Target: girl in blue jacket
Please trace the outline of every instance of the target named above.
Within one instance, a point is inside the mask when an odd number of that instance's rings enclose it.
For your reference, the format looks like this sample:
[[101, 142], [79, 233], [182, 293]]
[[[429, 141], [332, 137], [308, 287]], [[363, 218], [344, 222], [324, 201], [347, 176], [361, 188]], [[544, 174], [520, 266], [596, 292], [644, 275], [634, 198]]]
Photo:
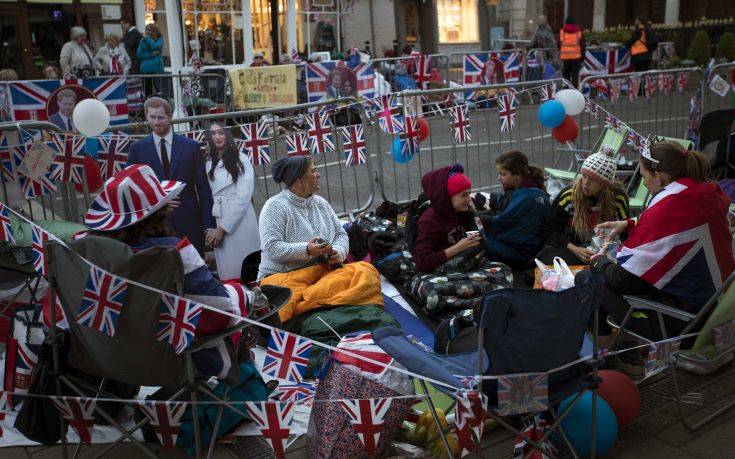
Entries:
[[526, 268], [543, 246], [543, 226], [549, 212], [549, 199], [545, 190], [542, 172], [539, 167], [529, 164], [528, 159], [522, 151], [512, 150], [500, 155], [496, 160], [496, 168], [498, 172], [498, 178], [503, 188], [504, 192], [492, 206], [492, 212], [482, 212], [478, 213], [484, 228], [486, 257], [490, 260], [502, 262], [516, 269]]

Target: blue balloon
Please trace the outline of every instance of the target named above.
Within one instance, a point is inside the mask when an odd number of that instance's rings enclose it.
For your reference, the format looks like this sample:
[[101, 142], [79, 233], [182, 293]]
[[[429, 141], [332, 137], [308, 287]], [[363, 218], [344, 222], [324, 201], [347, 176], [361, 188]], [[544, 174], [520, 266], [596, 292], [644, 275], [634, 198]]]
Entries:
[[412, 155], [404, 156], [403, 153], [403, 146], [405, 141], [400, 139], [399, 137], [395, 137], [393, 141], [391, 152], [394, 160], [396, 164], [404, 164], [409, 162], [413, 157]]
[[564, 106], [559, 102], [555, 100], [549, 100], [540, 105], [537, 114], [538, 120], [545, 128], [554, 128], [562, 124], [565, 118], [566, 114]]
[[[575, 449], [580, 456], [587, 456], [591, 455], [592, 411], [592, 393], [587, 391], [583, 395], [572, 408], [568, 415], [562, 420], [561, 425]], [[618, 429], [616, 417], [612, 409], [602, 397], [598, 395], [596, 402], [596, 456], [602, 456], [614, 446], [616, 440]], [[563, 413], [575, 397], [571, 395], [560, 404], [559, 413]]]

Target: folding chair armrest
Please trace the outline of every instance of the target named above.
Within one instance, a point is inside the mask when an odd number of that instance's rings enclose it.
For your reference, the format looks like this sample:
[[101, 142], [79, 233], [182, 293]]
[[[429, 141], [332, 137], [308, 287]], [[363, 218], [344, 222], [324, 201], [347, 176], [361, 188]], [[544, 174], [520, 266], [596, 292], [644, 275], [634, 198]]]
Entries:
[[198, 338], [190, 345], [187, 351], [191, 353], [198, 351], [204, 348], [212, 342], [226, 337], [231, 335], [243, 329], [249, 325], [248, 323], [243, 321], [244, 322], [240, 322], [234, 326], [220, 331], [216, 333]]
[[624, 298], [634, 309], [645, 310], [649, 310], [662, 313], [688, 323], [697, 316], [680, 309], [669, 306], [662, 303], [638, 297], [625, 295]]

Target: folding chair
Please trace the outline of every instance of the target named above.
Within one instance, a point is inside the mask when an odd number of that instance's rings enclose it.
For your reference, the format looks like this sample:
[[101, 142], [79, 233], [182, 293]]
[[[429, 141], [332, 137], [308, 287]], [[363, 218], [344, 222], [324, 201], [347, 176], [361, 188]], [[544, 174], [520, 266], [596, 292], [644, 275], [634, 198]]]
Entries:
[[[499, 290], [486, 295], [478, 325], [478, 352], [449, 355], [435, 354], [415, 344], [394, 327], [385, 327], [372, 332], [374, 342], [408, 370], [456, 388], [463, 388], [459, 376], [478, 375], [488, 376], [543, 372], [560, 367], [578, 359], [587, 326], [594, 314], [596, 320], [600, 297], [597, 292], [603, 282], [600, 276], [592, 276], [585, 284], [560, 292], [550, 292], [542, 290], [512, 289]], [[573, 366], [548, 374], [549, 408], [554, 420], [547, 433], [537, 442], [529, 439], [498, 414], [497, 379], [481, 381], [477, 387], [488, 399], [488, 415], [502, 427], [522, 437], [537, 449], [560, 424], [586, 390], [592, 390], [595, 397], [596, 365], [593, 365], [593, 377], [585, 376], [579, 366]], [[431, 399], [426, 399], [450, 457], [451, 453]], [[552, 408], [571, 396], [575, 397], [563, 413], [558, 413]], [[455, 391], [440, 385], [436, 387], [449, 395]], [[559, 429], [570, 449], [575, 450], [560, 428]], [[424, 381], [420, 381], [424, 393], [428, 393]]]
[[694, 431], [734, 406], [734, 400], [710, 414], [695, 424], [691, 424], [684, 416], [682, 406], [683, 402], [677, 378], [677, 368], [690, 369], [700, 373], [715, 371], [733, 359], [734, 348], [718, 350], [714, 345], [714, 328], [735, 319], [735, 273], [732, 273], [706, 303], [696, 315], [652, 300], [631, 296], [623, 296], [631, 306], [620, 324], [616, 324], [611, 318], [606, 319], [608, 323], [619, 331], [610, 343], [610, 349], [613, 349], [619, 336], [624, 332], [646, 343], [654, 343], [652, 339], [630, 331], [626, 328], [633, 314], [642, 312], [655, 315], [663, 339], [672, 338], [666, 325], [665, 317], [685, 323], [686, 325], [678, 336], [682, 336], [695, 332], [700, 324], [705, 323], [690, 349], [680, 350], [676, 357], [675, 365], [670, 366], [671, 374], [680, 421], [687, 429]]
[[[544, 169], [547, 174], [551, 177], [566, 181], [573, 181], [578, 174], [582, 164], [587, 156], [594, 152], [598, 152], [604, 149], [611, 151], [613, 155], [617, 157], [627, 138], [628, 130], [626, 127], [621, 127], [620, 133], [611, 128], [606, 128], [602, 135], [595, 144], [592, 149], [588, 150], [572, 148], [557, 149], [558, 153], [553, 165]], [[561, 152], [572, 154], [568, 168], [565, 170], [556, 168], [561, 158]]]
[[[185, 396], [195, 405], [199, 393], [218, 401], [224, 401], [215, 396], [205, 383], [210, 378], [199, 375], [191, 355], [216, 340], [229, 336], [245, 327], [245, 322], [194, 341], [187, 350], [177, 355], [171, 345], [155, 339], [158, 326], [160, 294], [129, 283], [122, 311], [117, 322], [115, 335], [111, 337], [95, 329], [67, 320], [70, 344], [65, 363], [60, 361], [61, 341], [56, 326], [60, 318], [56, 317], [56, 308], [51, 307], [50, 343], [52, 347], [57, 390], [58, 395], [62, 395], [62, 385], [81, 397], [119, 398], [75, 376], [69, 368], [103, 379], [110, 379], [137, 386], [159, 386], [176, 389], [168, 401], [181, 400]], [[110, 273], [165, 291], [181, 295], [184, 281], [183, 266], [178, 252], [173, 248], [153, 247], [134, 254], [126, 244], [104, 237], [88, 236], [67, 246], [52, 241], [46, 244], [46, 253], [51, 297], [57, 293], [64, 316], [69, 319], [76, 316], [91, 268], [80, 256]], [[120, 432], [121, 436], [98, 455], [104, 455], [122, 441], [129, 439], [147, 456], [156, 457], [154, 453], [131, 435], [146, 424], [146, 420], [140, 421], [129, 431], [97, 405], [94, 411]], [[193, 418], [197, 456], [201, 450], [198, 415]], [[218, 426], [215, 425], [209, 452], [213, 449]], [[245, 417], [244, 412], [226, 404], [230, 409]], [[64, 434], [63, 441], [66, 456], [67, 439]], [[237, 370], [236, 359], [232, 355], [233, 368]]]

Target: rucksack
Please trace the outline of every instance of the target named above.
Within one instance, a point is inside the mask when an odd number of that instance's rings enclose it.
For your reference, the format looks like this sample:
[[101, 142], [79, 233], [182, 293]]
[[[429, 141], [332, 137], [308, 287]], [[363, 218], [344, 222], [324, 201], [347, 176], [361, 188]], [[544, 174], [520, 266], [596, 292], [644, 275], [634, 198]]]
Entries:
[[422, 214], [431, 206], [431, 202], [427, 199], [423, 193], [421, 193], [418, 198], [410, 203], [406, 210], [406, 219], [404, 229], [404, 239], [407, 245], [409, 251], [413, 251], [418, 230], [418, 222]]

